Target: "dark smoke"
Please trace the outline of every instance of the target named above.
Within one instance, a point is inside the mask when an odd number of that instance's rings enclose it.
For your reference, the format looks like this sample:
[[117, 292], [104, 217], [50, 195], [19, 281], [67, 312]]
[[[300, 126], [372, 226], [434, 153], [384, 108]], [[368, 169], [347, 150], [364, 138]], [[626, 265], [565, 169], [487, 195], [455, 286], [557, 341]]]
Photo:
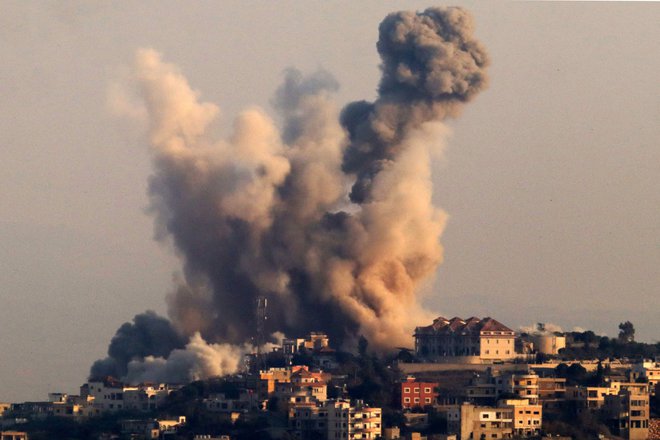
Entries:
[[[94, 366], [99, 371], [109, 365], [126, 375], [126, 362], [135, 357], [153, 355], [144, 361], [133, 361], [129, 369], [132, 376], [184, 377], [191, 365], [232, 352], [224, 343], [243, 344], [255, 333], [254, 310], [257, 296], [269, 298], [269, 330], [297, 336], [313, 330], [327, 331], [335, 343], [354, 340], [363, 333], [375, 348], [409, 345], [411, 329], [431, 315], [420, 306], [416, 291], [443, 260], [439, 242], [446, 216], [432, 205], [430, 156], [442, 147], [448, 130], [440, 121], [457, 115], [461, 106], [486, 86], [487, 54], [474, 38], [471, 16], [461, 8], [432, 8], [420, 13], [402, 12], [389, 15], [380, 26], [378, 48], [382, 61], [379, 95], [375, 102], [357, 101], [346, 106], [340, 114], [329, 96], [339, 87], [332, 76], [324, 71], [305, 77], [294, 69], [288, 71], [272, 103], [282, 120], [282, 131], [261, 109], [251, 109], [238, 116], [228, 140], [211, 140], [208, 129], [219, 112], [215, 105], [201, 102], [176, 67], [163, 62], [159, 54], [151, 50], [138, 51], [134, 74], [145, 107], [131, 112], [148, 115], [150, 143], [155, 171], [148, 186], [158, 238], [172, 240], [184, 263], [184, 276], [168, 299], [170, 317], [177, 330], [193, 338], [183, 352], [179, 338], [159, 352], [140, 344], [141, 350], [126, 350]], [[236, 364], [232, 359], [222, 371], [230, 371]]]
[[123, 377], [127, 374], [129, 362], [135, 359], [142, 359], [147, 356], [155, 356], [160, 357], [169, 355], [172, 350], [185, 347], [187, 339], [178, 333], [167, 319], [158, 316], [151, 310], [134, 317], [132, 323], [124, 323], [116, 332], [108, 348], [108, 357], [95, 362], [91, 368], [90, 378], [98, 379], [110, 376], [117, 378]]
[[358, 178], [351, 191], [351, 200], [359, 204], [368, 200], [371, 185], [375, 175], [382, 170], [386, 162], [393, 159], [401, 147], [401, 140], [410, 130], [429, 120], [439, 120], [457, 113], [460, 104], [467, 101], [486, 86], [487, 78], [485, 74], [488, 58], [484, 48], [472, 35], [473, 25], [471, 16], [461, 8], [430, 8], [422, 13], [402, 12], [390, 14], [379, 26], [380, 37], [377, 46], [382, 62], [382, 77], [379, 88], [379, 98], [373, 103], [360, 101], [349, 104], [342, 112], [342, 124], [349, 133], [350, 143], [344, 155], [343, 166], [344, 172], [357, 173]]

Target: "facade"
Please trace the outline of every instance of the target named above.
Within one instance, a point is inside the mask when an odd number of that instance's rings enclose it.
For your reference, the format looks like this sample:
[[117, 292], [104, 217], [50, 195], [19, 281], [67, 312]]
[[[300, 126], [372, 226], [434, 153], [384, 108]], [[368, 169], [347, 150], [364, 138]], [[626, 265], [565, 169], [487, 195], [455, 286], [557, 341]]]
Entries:
[[602, 407], [605, 402], [605, 396], [614, 394], [613, 390], [609, 387], [596, 387], [574, 386], [568, 386], [566, 389], [566, 400], [575, 402], [579, 411], [583, 409], [597, 409]]
[[449, 320], [442, 317], [437, 317], [430, 326], [416, 328], [414, 333], [415, 341], [415, 350], [418, 357], [434, 361], [438, 361], [450, 357], [474, 357], [484, 362], [508, 361], [516, 358], [516, 351], [515, 347], [516, 333], [512, 330], [492, 318], [480, 319], [472, 316], [466, 320], [456, 317]]
[[539, 353], [550, 355], [557, 355], [561, 349], [566, 348], [566, 337], [561, 335], [556, 335], [552, 333], [540, 333], [531, 335], [531, 341], [533, 342], [535, 350]]
[[660, 381], [660, 362], [654, 361], [643, 361], [632, 366], [632, 371], [635, 376], [644, 380], [649, 384], [650, 390], [652, 395], [655, 395], [656, 389]]
[[617, 395], [608, 395], [605, 399], [605, 411], [609, 419], [613, 421], [612, 425], [619, 436], [629, 440], [646, 440], [649, 436], [650, 407], [648, 393], [642, 392], [636, 388], [622, 389]]
[[413, 377], [409, 377], [406, 381], [401, 383], [401, 409], [407, 409], [435, 404], [438, 396], [437, 388], [439, 384], [436, 382], [418, 382]]
[[307, 366], [295, 366], [288, 368], [273, 368], [266, 370], [260, 372], [260, 378], [257, 387], [257, 393], [260, 401], [265, 402], [272, 397], [277, 397], [281, 410], [286, 411], [287, 404], [291, 402], [293, 396], [293, 402], [302, 402], [306, 401], [319, 402], [325, 401], [327, 397], [327, 381], [329, 378], [329, 374], [319, 371], [310, 371]]
[[346, 439], [350, 440], [357, 439], [375, 439], [380, 437], [382, 433], [382, 413], [381, 408], [372, 408], [359, 401], [352, 403], [346, 400], [335, 400], [333, 401], [327, 401], [324, 406], [328, 409], [328, 439]]
[[373, 439], [380, 438], [382, 431], [382, 412], [380, 408], [371, 408], [359, 401], [353, 402], [346, 400], [329, 400], [320, 404], [304, 403], [297, 403], [289, 408], [289, 429], [294, 436], [301, 440], [317, 438], [357, 440], [362, 439]]
[[509, 408], [513, 410], [513, 435], [517, 437], [527, 437], [539, 435], [542, 423], [542, 406], [538, 404], [532, 404], [526, 399], [508, 399], [499, 402], [499, 407]]
[[495, 370], [489, 369], [485, 374], [476, 376], [470, 381], [470, 385], [465, 388], [465, 397], [473, 403], [485, 405], [494, 404], [501, 395], [506, 394], [512, 394], [519, 398], [528, 400], [534, 404], [538, 403], [539, 397], [539, 377], [534, 372], [528, 371], [520, 371], [516, 372], [508, 371], [503, 372]]
[[318, 438], [322, 438], [327, 435], [328, 427], [328, 408], [323, 406], [319, 406], [314, 403], [298, 403], [290, 406], [288, 416], [288, 423], [289, 429], [297, 439], [304, 440]]
[[478, 439], [493, 439], [512, 438], [513, 434], [513, 423], [514, 411], [509, 407], [501, 408], [477, 406], [467, 403], [450, 407], [447, 413], [447, 424], [449, 433], [457, 435], [459, 440]]
[[166, 384], [161, 384], [145, 383], [133, 386], [126, 385], [119, 381], [109, 377], [103, 380], [90, 381], [81, 387], [81, 398], [85, 399], [93, 404], [95, 414], [125, 410], [144, 411], [149, 411], [157, 408], [164, 403], [171, 392], [180, 387]]
[[538, 377], [538, 385], [539, 403], [542, 404], [544, 411], [556, 412], [560, 410], [561, 406], [566, 400], [566, 378], [544, 377]]

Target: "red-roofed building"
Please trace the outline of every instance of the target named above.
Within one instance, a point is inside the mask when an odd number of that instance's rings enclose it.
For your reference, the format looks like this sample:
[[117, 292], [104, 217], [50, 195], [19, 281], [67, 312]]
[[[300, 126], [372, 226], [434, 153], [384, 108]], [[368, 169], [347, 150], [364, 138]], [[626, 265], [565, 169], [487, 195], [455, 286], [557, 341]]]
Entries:
[[516, 332], [492, 318], [488, 317], [481, 319], [472, 316], [466, 320], [456, 317], [449, 320], [443, 317], [437, 317], [430, 326], [415, 328], [415, 347], [417, 356], [429, 360], [437, 360], [448, 357], [469, 357], [476, 358], [482, 361], [500, 361], [511, 360], [516, 357], [515, 344]]
[[426, 382], [416, 381], [414, 377], [408, 377], [406, 381], [401, 383], [401, 407], [404, 409], [418, 407], [422, 407], [434, 404], [438, 396], [438, 392], [436, 391], [439, 385], [437, 382]]

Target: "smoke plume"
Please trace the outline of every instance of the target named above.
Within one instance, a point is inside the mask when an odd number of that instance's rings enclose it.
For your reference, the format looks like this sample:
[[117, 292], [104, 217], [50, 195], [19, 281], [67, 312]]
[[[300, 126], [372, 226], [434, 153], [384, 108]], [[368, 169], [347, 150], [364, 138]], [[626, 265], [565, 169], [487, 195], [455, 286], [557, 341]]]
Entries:
[[382, 77], [375, 102], [351, 102], [340, 112], [330, 96], [339, 86], [329, 73], [322, 71], [306, 76], [293, 69], [286, 71], [284, 81], [272, 102], [281, 120], [277, 123], [262, 110], [254, 107], [237, 116], [231, 133], [225, 140], [213, 140], [210, 129], [218, 114], [216, 105], [201, 101], [179, 70], [152, 50], [139, 50], [135, 58], [134, 77], [143, 106], [130, 112], [148, 115], [150, 147], [155, 171], [149, 182], [150, 207], [159, 240], [171, 240], [183, 261], [183, 276], [168, 298], [170, 320], [180, 333], [191, 338], [187, 345], [169, 344], [169, 355], [137, 349], [133, 360], [122, 354], [120, 360], [129, 378], [173, 377], [183, 371], [195, 377], [232, 371], [241, 349], [226, 344], [244, 345], [255, 333], [255, 299], [260, 296], [268, 297], [269, 330], [297, 336], [316, 329], [327, 332], [335, 344], [349, 343], [362, 333], [375, 348], [409, 345], [412, 328], [430, 317], [420, 304], [415, 290], [433, 273], [443, 258], [439, 241], [446, 215], [432, 205], [430, 157], [442, 148], [448, 130], [440, 121], [457, 115], [462, 105], [485, 87], [488, 58], [480, 43], [474, 39], [472, 17], [462, 8], [432, 8], [420, 13], [402, 12], [389, 15], [381, 24], [377, 48], [382, 60]]

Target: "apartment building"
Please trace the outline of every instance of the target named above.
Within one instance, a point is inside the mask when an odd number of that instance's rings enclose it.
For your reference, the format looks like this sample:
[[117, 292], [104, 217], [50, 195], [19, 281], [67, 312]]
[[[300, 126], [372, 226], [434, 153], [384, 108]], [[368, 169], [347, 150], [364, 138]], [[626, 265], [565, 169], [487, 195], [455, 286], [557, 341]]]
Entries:
[[566, 378], [544, 377], [538, 377], [538, 390], [539, 402], [542, 406], [544, 411], [556, 412], [560, 410], [561, 406], [566, 400]]
[[629, 440], [646, 440], [649, 436], [650, 406], [648, 393], [635, 387], [624, 388], [615, 395], [611, 395], [605, 396], [605, 401], [604, 410], [610, 420], [612, 420], [615, 431], [619, 436]]
[[414, 377], [410, 376], [405, 381], [401, 383], [401, 409], [408, 409], [416, 407], [421, 407], [434, 404], [437, 400], [438, 394], [437, 389], [439, 385], [437, 382], [427, 382], [417, 381]]
[[498, 407], [513, 409], [513, 435], [517, 437], [524, 437], [537, 436], [540, 432], [542, 421], [542, 405], [538, 404], [532, 404], [528, 399], [508, 399], [498, 402]]
[[380, 437], [382, 433], [382, 412], [381, 408], [372, 408], [360, 401], [351, 402], [346, 400], [333, 400], [323, 403], [328, 411], [328, 439], [346, 439], [350, 440], [365, 439], [375, 439]]
[[478, 406], [468, 403], [449, 407], [447, 413], [447, 424], [449, 433], [457, 435], [459, 440], [478, 439], [501, 439], [512, 438], [514, 430], [513, 424], [514, 410], [510, 407], [504, 407], [500, 408], [492, 407]]
[[631, 369], [634, 377], [644, 379], [649, 385], [651, 395], [655, 395], [657, 387], [660, 382], [660, 362], [647, 360], [633, 365]]

